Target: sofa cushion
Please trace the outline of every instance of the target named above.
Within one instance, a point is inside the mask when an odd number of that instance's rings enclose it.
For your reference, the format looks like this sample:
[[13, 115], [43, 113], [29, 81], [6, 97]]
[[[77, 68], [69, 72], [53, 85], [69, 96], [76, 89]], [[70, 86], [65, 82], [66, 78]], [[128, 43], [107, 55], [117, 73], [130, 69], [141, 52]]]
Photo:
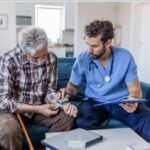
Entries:
[[[102, 124], [100, 125], [104, 128], [108, 128], [106, 129], [111, 128], [123, 128], [128, 127], [126, 125], [119, 121], [111, 118], [109, 122], [108, 121], [109, 120], [107, 120]], [[107, 121], [108, 122], [108, 126], [107, 123]]]
[[[72, 68], [76, 59], [77, 58], [59, 58], [58, 61], [58, 89], [63, 88], [65, 88], [70, 78]], [[83, 83], [79, 86], [78, 91], [79, 93], [84, 94], [85, 87], [85, 83]]]
[[59, 58], [58, 63], [58, 89], [60, 88], [64, 88], [69, 80], [72, 68], [75, 61], [75, 58]]

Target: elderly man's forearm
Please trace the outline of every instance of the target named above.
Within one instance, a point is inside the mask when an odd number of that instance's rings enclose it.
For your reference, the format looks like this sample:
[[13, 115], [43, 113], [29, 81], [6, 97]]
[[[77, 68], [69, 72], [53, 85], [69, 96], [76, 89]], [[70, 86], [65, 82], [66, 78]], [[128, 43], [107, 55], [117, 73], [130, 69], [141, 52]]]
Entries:
[[27, 112], [36, 113], [38, 112], [38, 106], [31, 105], [25, 104], [21, 104], [20, 107], [15, 111], [21, 113]]

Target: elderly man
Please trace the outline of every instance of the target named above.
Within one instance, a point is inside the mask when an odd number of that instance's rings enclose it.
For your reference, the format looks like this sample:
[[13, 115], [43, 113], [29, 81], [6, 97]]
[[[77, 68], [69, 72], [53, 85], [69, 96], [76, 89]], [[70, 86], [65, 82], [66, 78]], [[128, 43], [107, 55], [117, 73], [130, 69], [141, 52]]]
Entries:
[[18, 112], [22, 114], [22, 117], [25, 122], [30, 122], [42, 125], [49, 127], [51, 132], [58, 131], [67, 131], [73, 128], [74, 121], [73, 117], [76, 117], [76, 113], [70, 113], [73, 111], [77, 112], [76, 108], [72, 105], [68, 103], [63, 105], [63, 110], [55, 109], [56, 99], [59, 98], [57, 93], [56, 95], [57, 79], [57, 58], [52, 52], [48, 52], [48, 46], [47, 35], [43, 30], [39, 28], [32, 27], [22, 30], [19, 34], [19, 46], [16, 48], [4, 54], [1, 60], [0, 65], [0, 123], [0, 148], [4, 150], [22, 150], [22, 134], [21, 129], [15, 115], [15, 112]]

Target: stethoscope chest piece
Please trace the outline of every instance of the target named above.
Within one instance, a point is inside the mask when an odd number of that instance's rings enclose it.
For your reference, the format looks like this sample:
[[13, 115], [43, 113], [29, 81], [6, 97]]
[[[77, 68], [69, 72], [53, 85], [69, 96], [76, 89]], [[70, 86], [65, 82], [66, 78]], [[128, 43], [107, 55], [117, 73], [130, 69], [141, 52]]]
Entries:
[[110, 80], [111, 80], [109, 75], [108, 74], [105, 78], [105, 82], [110, 82]]

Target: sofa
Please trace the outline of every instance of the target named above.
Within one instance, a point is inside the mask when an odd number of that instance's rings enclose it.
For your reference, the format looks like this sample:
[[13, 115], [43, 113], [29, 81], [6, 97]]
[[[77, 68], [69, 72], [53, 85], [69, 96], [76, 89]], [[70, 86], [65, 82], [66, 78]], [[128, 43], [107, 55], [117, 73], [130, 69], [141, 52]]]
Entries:
[[[66, 85], [69, 79], [71, 72], [72, 67], [75, 61], [75, 58], [59, 58], [58, 69], [58, 89], [66, 87]], [[40, 146], [40, 141], [45, 138], [45, 133], [48, 132], [48, 128], [43, 126], [36, 125], [30, 124], [31, 125], [27, 125], [26, 127], [31, 138], [33, 144], [36, 150], [37, 149], [38, 149], [39, 144]], [[107, 119], [101, 126], [100, 124], [100, 128], [122, 128], [127, 127], [122, 123], [118, 121], [111, 118], [109, 121]], [[150, 84], [145, 83], [141, 82], [140, 83], [143, 94], [143, 98], [147, 99], [148, 100], [147, 104], [150, 108]], [[77, 97], [75, 97], [71, 99], [71, 102], [77, 106], [80, 104], [80, 100], [76, 100], [80, 98]], [[84, 92], [85, 86], [84, 82], [79, 88], [79, 95], [82, 95]], [[23, 149], [27, 150], [27, 143], [23, 134]]]

